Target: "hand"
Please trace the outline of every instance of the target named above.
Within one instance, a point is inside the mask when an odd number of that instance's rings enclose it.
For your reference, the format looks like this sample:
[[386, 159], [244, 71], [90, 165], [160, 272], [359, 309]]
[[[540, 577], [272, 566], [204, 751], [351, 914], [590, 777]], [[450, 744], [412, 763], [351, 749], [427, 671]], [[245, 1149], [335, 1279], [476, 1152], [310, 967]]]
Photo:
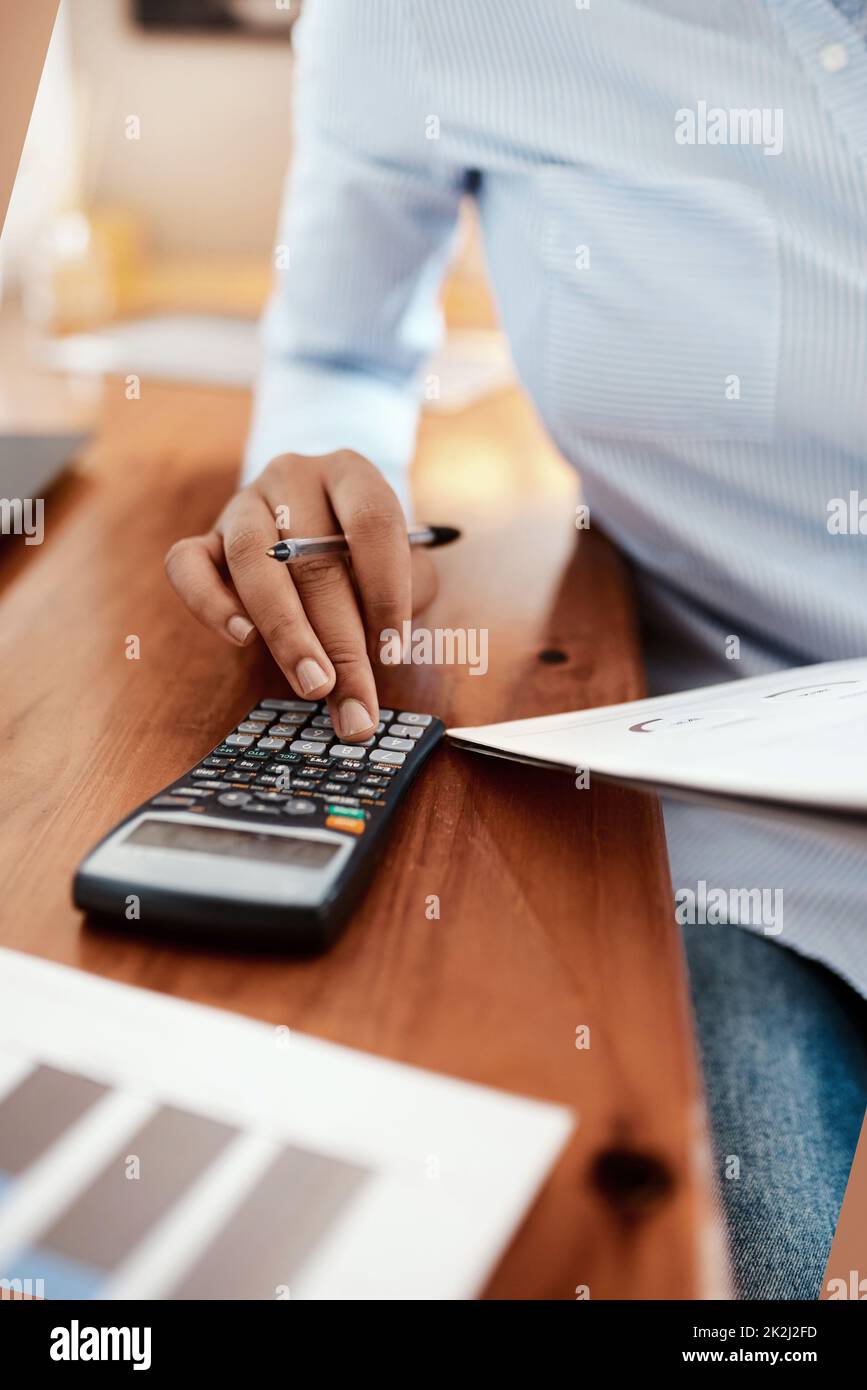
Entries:
[[[347, 450], [323, 456], [282, 455], [272, 461], [260, 476], [233, 496], [209, 533], [180, 540], [166, 554], [166, 573], [176, 592], [199, 621], [235, 645], [246, 646], [260, 633], [297, 696], [314, 701], [326, 697], [336, 731], [343, 740], [360, 741], [371, 735], [378, 720], [378, 701], [369, 652], [375, 652], [383, 628], [402, 630], [402, 623], [434, 596], [437, 578], [429, 555], [408, 545], [406, 520], [396, 495], [370, 461]], [[283, 566], [265, 553], [282, 535], [313, 536], [341, 532], [347, 536], [352, 558], [351, 570], [344, 556], [320, 556]], [[292, 530], [276, 523], [286, 515]]]

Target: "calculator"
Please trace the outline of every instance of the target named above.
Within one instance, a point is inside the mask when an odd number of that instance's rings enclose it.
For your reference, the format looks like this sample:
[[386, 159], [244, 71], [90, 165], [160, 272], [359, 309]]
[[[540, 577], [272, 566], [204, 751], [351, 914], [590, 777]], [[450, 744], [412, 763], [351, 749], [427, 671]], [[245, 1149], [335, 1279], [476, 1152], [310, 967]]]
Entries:
[[74, 903], [99, 922], [146, 933], [179, 933], [236, 946], [275, 947], [307, 954], [322, 951], [334, 941], [367, 882], [386, 839], [387, 826], [414, 777], [443, 734], [443, 723], [428, 713], [382, 709], [375, 734], [362, 744], [342, 744], [336, 735], [325, 702], [264, 698], [212, 751], [186, 773], [132, 813], [93, 849], [76, 871], [73, 890]]

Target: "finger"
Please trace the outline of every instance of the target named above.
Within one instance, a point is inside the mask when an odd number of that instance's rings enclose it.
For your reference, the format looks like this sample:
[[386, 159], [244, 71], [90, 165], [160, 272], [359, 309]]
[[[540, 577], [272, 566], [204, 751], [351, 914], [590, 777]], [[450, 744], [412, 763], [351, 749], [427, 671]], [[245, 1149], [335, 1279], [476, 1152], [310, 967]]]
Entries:
[[340, 455], [336, 467], [326, 476], [329, 499], [349, 545], [354, 576], [359, 591], [368, 641], [372, 651], [395, 632], [402, 642], [405, 624], [412, 616], [412, 572], [406, 520], [396, 495], [374, 467], [353, 454]]
[[[339, 738], [354, 742], [365, 738], [373, 732], [378, 718], [378, 702], [374, 677], [366, 647], [365, 630], [345, 560], [338, 556], [318, 556], [299, 561], [291, 566], [292, 578], [308, 618], [328, 655], [335, 672], [335, 685], [329, 697], [329, 709]], [[293, 504], [293, 529], [297, 534], [316, 535], [335, 531], [336, 523], [324, 492]]]
[[229, 504], [219, 523], [226, 561], [232, 580], [245, 608], [293, 689], [305, 699], [318, 699], [326, 695], [334, 685], [334, 670], [315, 632], [308, 621], [302, 603], [285, 566], [278, 565], [265, 551], [277, 540], [273, 516], [262, 497], [251, 489], [237, 494]]
[[194, 616], [205, 626], [236, 645], [244, 646], [254, 639], [256, 630], [238, 599], [223, 582], [218, 568], [222, 555], [222, 543], [215, 531], [205, 535], [182, 539], [172, 546], [165, 558], [165, 570], [172, 587]]
[[363, 739], [373, 733], [378, 717], [378, 700], [374, 675], [367, 649], [364, 625], [345, 563], [340, 557], [321, 556], [299, 562], [294, 568], [297, 587], [310, 621], [328, 654], [335, 671], [335, 685], [329, 697], [329, 708], [339, 737], [351, 742]]

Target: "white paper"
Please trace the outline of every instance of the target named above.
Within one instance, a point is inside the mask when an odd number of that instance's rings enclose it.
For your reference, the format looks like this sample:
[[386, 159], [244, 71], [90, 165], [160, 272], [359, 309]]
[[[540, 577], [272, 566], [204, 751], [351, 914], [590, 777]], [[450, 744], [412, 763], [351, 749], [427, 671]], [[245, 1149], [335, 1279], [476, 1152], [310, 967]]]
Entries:
[[[50, 369], [81, 374], [134, 374], [152, 379], [244, 388], [254, 385], [262, 357], [259, 324], [253, 319], [204, 314], [175, 313], [149, 316], [106, 325], [91, 332], [71, 334], [48, 339], [41, 345], [42, 359]], [[515, 376], [505, 337], [496, 330], [455, 329], [449, 332], [441, 348], [431, 356], [424, 368], [423, 408], [433, 412], [457, 412], [515, 383]]]
[[364, 1168], [364, 1179], [297, 1268], [287, 1269], [278, 1298], [464, 1298], [480, 1290], [576, 1122], [570, 1110], [450, 1079], [224, 1012], [119, 984], [14, 952], [0, 949], [0, 1154], [3, 1120], [22, 1081], [39, 1065], [105, 1084], [106, 1094], [21, 1172], [0, 1174], [0, 1278], [36, 1278], [48, 1267], [44, 1297], [51, 1298], [51, 1255], [51, 1226], [70, 1211], [106, 1165], [124, 1160], [142, 1123], [166, 1106], [235, 1127], [237, 1136], [85, 1296], [102, 1298], [167, 1297], [210, 1245], [285, 1146]]
[[854, 813], [867, 812], [867, 660], [861, 659], [810, 666], [662, 697], [574, 712], [485, 726], [453, 728], [448, 731], [455, 740], [470, 747], [574, 770], [585, 770], [629, 782]]
[[42, 347], [43, 361], [54, 370], [85, 374], [134, 374], [159, 380], [190, 382], [229, 387], [249, 387], [256, 378], [261, 355], [258, 325], [252, 320], [212, 315], [177, 313], [130, 320], [108, 325], [89, 333], [72, 334], [48, 340]]

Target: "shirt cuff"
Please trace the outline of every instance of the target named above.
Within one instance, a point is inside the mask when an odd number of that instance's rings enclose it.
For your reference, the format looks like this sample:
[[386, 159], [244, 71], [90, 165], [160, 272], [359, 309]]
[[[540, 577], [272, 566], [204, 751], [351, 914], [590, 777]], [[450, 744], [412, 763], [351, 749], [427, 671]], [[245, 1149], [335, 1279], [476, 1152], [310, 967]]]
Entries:
[[397, 494], [405, 511], [409, 516], [409, 468], [412, 456], [420, 406], [412, 391], [357, 370], [271, 362], [264, 367], [258, 383], [252, 425], [245, 452], [241, 477], [242, 485], [250, 482], [279, 454], [290, 452], [317, 455], [348, 447], [371, 460]]

